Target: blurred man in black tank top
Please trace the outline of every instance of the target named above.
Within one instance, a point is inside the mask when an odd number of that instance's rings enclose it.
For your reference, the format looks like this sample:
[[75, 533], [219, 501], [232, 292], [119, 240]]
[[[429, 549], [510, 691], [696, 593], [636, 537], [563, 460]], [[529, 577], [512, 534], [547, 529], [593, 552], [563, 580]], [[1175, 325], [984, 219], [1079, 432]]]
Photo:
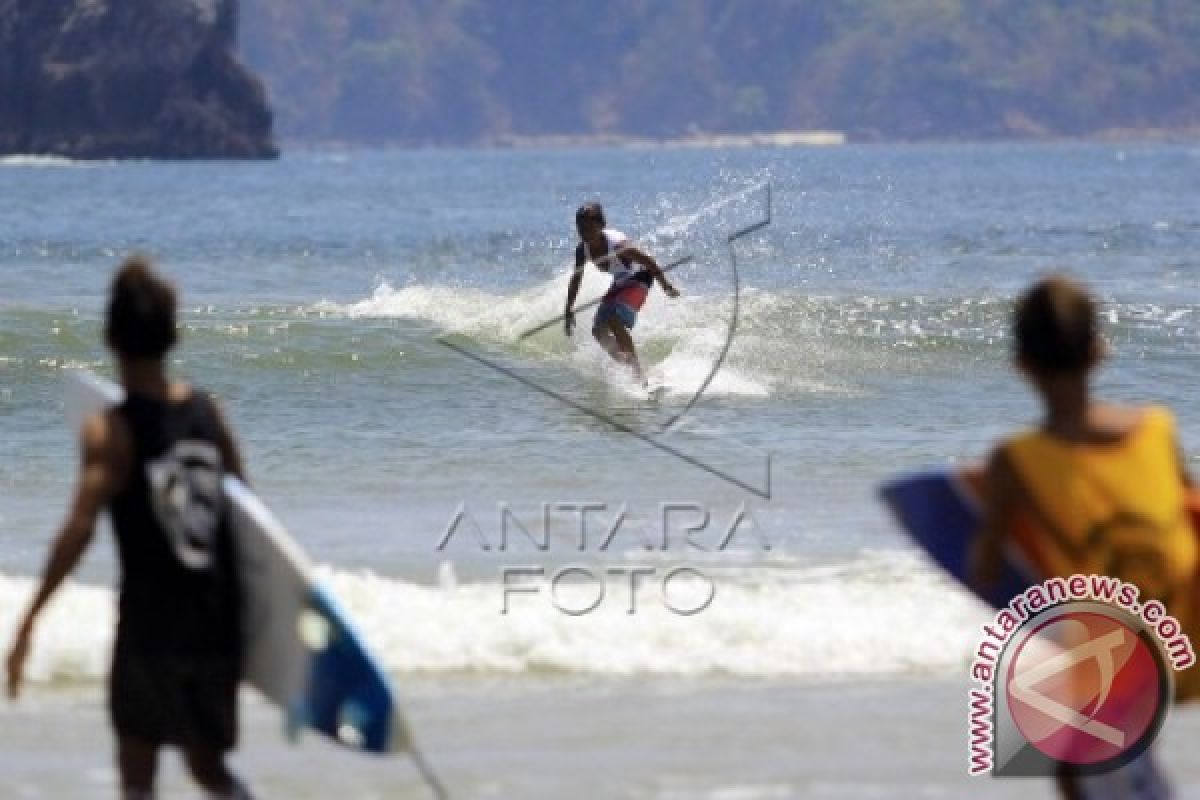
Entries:
[[175, 291], [143, 259], [134, 257], [121, 266], [114, 281], [106, 321], [106, 342], [116, 356], [126, 399], [121, 405], [86, 420], [81, 435], [82, 464], [78, 487], [66, 521], [55, 542], [40, 587], [20, 627], [7, 663], [9, 695], [16, 698], [36, 618], [57, 587], [73, 570], [92, 538], [98, 513], [110, 510], [121, 567], [118, 621], [109, 686], [109, 708], [118, 743], [117, 756], [124, 800], [153, 799], [159, 748], [166, 745], [180, 747], [192, 776], [214, 799], [245, 800], [250, 795], [225, 765], [225, 753], [235, 747], [237, 732], [237, 691], [241, 670], [240, 594], [230, 524], [219, 482], [225, 471], [244, 478], [238, 449], [216, 405], [206, 393], [167, 379], [163, 360], [177, 340]]

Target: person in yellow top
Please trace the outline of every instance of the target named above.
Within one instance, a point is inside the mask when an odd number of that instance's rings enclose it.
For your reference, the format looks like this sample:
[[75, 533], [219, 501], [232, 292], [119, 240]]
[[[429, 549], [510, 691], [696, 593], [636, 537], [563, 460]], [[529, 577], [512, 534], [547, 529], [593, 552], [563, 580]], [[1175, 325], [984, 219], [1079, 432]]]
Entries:
[[[1056, 275], [1039, 281], [1018, 299], [1014, 321], [1016, 365], [1043, 401], [1045, 416], [1039, 428], [1004, 440], [994, 451], [986, 467], [984, 527], [972, 557], [974, 579], [985, 584], [996, 581], [1004, 539], [1024, 517], [1041, 533], [1034, 544], [1034, 559], [1046, 578], [1090, 574], [1111, 576], [1139, 586], [1142, 600], [1158, 599], [1186, 626], [1191, 618], [1192, 588], [1198, 561], [1197, 542], [1184, 502], [1191, 479], [1182, 460], [1171, 412], [1159, 406], [1126, 407], [1095, 401], [1089, 394], [1089, 375], [1105, 354], [1095, 302], [1079, 284]], [[1060, 794], [1069, 799], [1093, 797], [1084, 780], [1064, 769], [1058, 780]]]

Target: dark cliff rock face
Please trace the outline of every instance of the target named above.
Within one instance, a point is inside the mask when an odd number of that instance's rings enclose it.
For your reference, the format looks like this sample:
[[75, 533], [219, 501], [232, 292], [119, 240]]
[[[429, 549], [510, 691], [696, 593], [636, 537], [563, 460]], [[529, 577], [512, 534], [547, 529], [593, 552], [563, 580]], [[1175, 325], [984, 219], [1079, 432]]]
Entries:
[[50, 154], [76, 158], [270, 158], [278, 154], [272, 139], [272, 117], [262, 84], [233, 56], [238, 0], [0, 0], [0, 154]]

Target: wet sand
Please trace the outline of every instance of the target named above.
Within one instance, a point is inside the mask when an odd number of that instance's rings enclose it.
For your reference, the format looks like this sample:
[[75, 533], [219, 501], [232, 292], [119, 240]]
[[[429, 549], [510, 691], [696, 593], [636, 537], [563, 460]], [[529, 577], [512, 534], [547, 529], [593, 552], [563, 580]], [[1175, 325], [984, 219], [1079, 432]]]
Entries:
[[[973, 779], [965, 775], [965, 709], [963, 686], [946, 680], [920, 679], [864, 684], [746, 686], [719, 682], [607, 681], [550, 678], [543, 681], [441, 678], [409, 681], [407, 706], [423, 747], [456, 798], [628, 798], [742, 800], [788, 798], [1008, 798], [1030, 800], [1053, 797], [1048, 781]], [[99, 688], [36, 693], [0, 714], [0, 770], [6, 777], [5, 797], [91, 800], [115, 797], [108, 732]], [[276, 712], [248, 695], [243, 705], [243, 745], [234, 762], [262, 798], [428, 798], [408, 759], [360, 757], [308, 735], [294, 748], [281, 737]], [[1190, 753], [1200, 729], [1200, 712], [1175, 712], [1167, 722], [1162, 743], [1163, 758], [1183, 798], [1200, 796], [1200, 766]], [[175, 756], [164, 758], [161, 797], [195, 798]]]

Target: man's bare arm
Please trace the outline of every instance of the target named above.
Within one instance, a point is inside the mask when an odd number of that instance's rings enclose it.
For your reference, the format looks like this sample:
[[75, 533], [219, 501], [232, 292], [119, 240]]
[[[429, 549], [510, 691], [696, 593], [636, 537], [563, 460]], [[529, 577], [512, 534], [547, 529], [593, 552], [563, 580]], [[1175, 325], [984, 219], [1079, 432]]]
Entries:
[[229, 426], [227, 418], [220, 404], [215, 397], [210, 397], [218, 424], [218, 445], [221, 455], [225, 472], [235, 476], [245, 483], [249, 482], [247, 478], [239, 448]]
[[573, 308], [582, 280], [582, 270], [586, 262], [581, 244], [576, 250], [575, 269], [569, 281], [564, 317], [564, 330], [569, 337], [572, 333], [575, 325]]
[[631, 245], [621, 249], [620, 254], [643, 266], [660, 285], [664, 292], [671, 297], [678, 297], [678, 291], [669, 281], [655, 259]]
[[969, 577], [976, 586], [989, 587], [995, 584], [1001, 573], [1004, 543], [1011, 520], [1020, 496], [1021, 488], [1015, 472], [1002, 447], [997, 447], [990, 458], [985, 471], [983, 506], [983, 520], [980, 532], [969, 554]]
[[40, 585], [21, 623], [8, 660], [8, 689], [10, 696], [15, 697], [18, 692], [35, 620], [55, 592], [74, 569], [93, 538], [96, 521], [101, 510], [114, 494], [119, 484], [115, 466], [118, 462], [113, 425], [105, 413], [88, 418], [81, 435], [81, 464], [80, 477], [68, 515], [53, 544]]

